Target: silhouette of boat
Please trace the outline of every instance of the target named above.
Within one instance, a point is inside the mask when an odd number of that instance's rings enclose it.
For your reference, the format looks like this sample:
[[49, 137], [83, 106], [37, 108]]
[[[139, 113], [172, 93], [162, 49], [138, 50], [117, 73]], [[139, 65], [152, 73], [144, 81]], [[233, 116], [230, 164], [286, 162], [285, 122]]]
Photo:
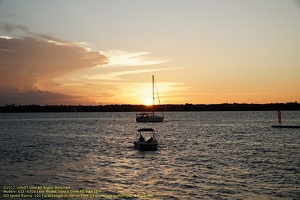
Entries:
[[158, 143], [156, 137], [155, 131], [151, 128], [142, 128], [137, 130], [136, 141], [133, 142], [134, 146], [134, 148], [144, 151], [154, 151], [158, 149]]
[[[163, 122], [164, 117], [162, 113], [162, 116], [158, 116], [154, 114], [154, 104], [155, 106], [154, 102], [155, 98], [154, 91], [154, 83], [155, 85], [154, 75], [152, 75], [152, 107], [153, 111], [148, 113], [143, 112], [145, 113], [136, 114], [136, 121], [139, 122]], [[157, 94], [158, 98], [159, 100], [159, 97]], [[157, 93], [158, 95], [158, 92]]]
[[274, 125], [270, 127], [274, 128], [300, 128], [300, 126], [294, 125]]

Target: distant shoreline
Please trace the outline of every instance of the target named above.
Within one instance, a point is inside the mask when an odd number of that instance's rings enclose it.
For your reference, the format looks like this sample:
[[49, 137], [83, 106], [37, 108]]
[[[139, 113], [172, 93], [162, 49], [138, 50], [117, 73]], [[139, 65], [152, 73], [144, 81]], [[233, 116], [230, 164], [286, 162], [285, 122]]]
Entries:
[[16, 105], [12, 104], [10, 105], [0, 106], [0, 113], [11, 113], [34, 112], [145, 112], [158, 111], [263, 111], [286, 110], [300, 110], [300, 103], [296, 102], [290, 102], [288, 103], [281, 103], [259, 104], [233, 103], [231, 104], [226, 103], [222, 104], [168, 104], [151, 106], [139, 105], [123, 104], [101, 105], [92, 106], [74, 105], [43, 105], [45, 106], [37, 105]]

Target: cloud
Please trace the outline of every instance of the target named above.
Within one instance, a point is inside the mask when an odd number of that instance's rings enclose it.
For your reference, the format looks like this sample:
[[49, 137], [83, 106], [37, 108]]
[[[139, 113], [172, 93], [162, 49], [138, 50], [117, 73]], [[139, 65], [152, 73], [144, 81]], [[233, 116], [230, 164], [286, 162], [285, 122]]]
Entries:
[[141, 69], [133, 70], [123, 71], [115, 72], [111, 72], [107, 74], [105, 74], [100, 78], [103, 80], [124, 80], [121, 78], [120, 77], [124, 75], [137, 74], [152, 72], [168, 70], [177, 69], [181, 69], [179, 68], [156, 68], [154, 69]]
[[[4, 30], [4, 32], [8, 34], [17, 30], [25, 32], [28, 36], [24, 36], [19, 38], [13, 38], [7, 35], [0, 37], [0, 92], [5, 95], [5, 91], [7, 92], [7, 96], [18, 97], [14, 95], [10, 95], [20, 92], [24, 95], [28, 91], [27, 95], [41, 93], [41, 95], [50, 94], [54, 97], [53, 93], [42, 93], [45, 92], [40, 90], [39, 85], [44, 82], [50, 83], [54, 78], [79, 70], [91, 68], [95, 66], [103, 65], [108, 63], [108, 57], [105, 56], [96, 51], [91, 51], [83, 46], [76, 43], [59, 39], [45, 35], [31, 33], [26, 27], [20, 26], [13, 26], [8, 24], [0, 25], [0, 30]], [[30, 93], [31, 89], [35, 91], [34, 93]], [[8, 98], [6, 103], [10, 103]]]
[[98, 103], [108, 103], [121, 94], [123, 89], [120, 89], [119, 85], [132, 84], [132, 81], [123, 78], [122, 76], [173, 69], [175, 68], [162, 68], [158, 66], [154, 69], [152, 66], [170, 61], [167, 59], [155, 57], [149, 52], [129, 52], [121, 50], [109, 50], [105, 52], [92, 51], [85, 42], [78, 43], [61, 39], [48, 35], [34, 33], [24, 26], [17, 26], [9, 24], [4, 24], [0, 22], [0, 106], [6, 104], [38, 104], [42, 105], [49, 104], [76, 104], [89, 105]]
[[6, 91], [0, 91], [0, 105], [10, 104], [23, 105], [47, 105], [45, 104], [52, 105], [94, 105], [97, 103], [92, 101], [91, 101], [81, 96], [74, 96], [58, 93], [46, 91], [42, 91], [37, 89], [36, 90], [32, 90], [23, 92], [19, 91], [10, 91], [12, 90]]
[[155, 65], [167, 62], [170, 60], [168, 59], [164, 59], [160, 58], [150, 57], [151, 53], [149, 52], [129, 52], [121, 50], [109, 50], [106, 52], [101, 52], [102, 54], [107, 56], [110, 58], [108, 63], [107, 66], [134, 66], [151, 65]]
[[11, 39], [0, 38], [0, 44], [1, 48], [0, 53], [0, 69], [1, 87], [12, 89], [32, 89], [39, 80], [48, 80], [61, 75], [81, 69], [92, 67], [96, 65], [104, 64], [107, 62], [107, 58], [97, 52], [88, 52], [80, 46], [67, 44], [65, 45], [57, 45], [57, 44], [33, 38]]
[[158, 71], [178, 69], [180, 68], [161, 68], [159, 67], [153, 68], [153, 65], [156, 65], [170, 61], [167, 59], [152, 57], [150, 52], [131, 52], [120, 50], [109, 50], [105, 52], [102, 50], [101, 54], [109, 57], [109, 61], [107, 64], [93, 67], [94, 68], [85, 69], [72, 73], [66, 74], [65, 76], [61, 76], [55, 79], [57, 83], [67, 84], [71, 84], [85, 82], [98, 82], [99, 85], [100, 80], [103, 84], [105, 82], [118, 81], [125, 81], [125, 79], [120, 76], [135, 74], [139, 74]]

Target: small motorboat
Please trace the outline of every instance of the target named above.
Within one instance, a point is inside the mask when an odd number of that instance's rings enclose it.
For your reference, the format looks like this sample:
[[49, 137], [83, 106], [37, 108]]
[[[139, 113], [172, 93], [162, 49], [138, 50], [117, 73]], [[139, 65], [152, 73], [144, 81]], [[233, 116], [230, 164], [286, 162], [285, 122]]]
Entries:
[[158, 143], [156, 137], [155, 131], [151, 128], [143, 128], [137, 130], [136, 139], [133, 144], [134, 144], [134, 148], [144, 151], [153, 151], [157, 150], [158, 146]]

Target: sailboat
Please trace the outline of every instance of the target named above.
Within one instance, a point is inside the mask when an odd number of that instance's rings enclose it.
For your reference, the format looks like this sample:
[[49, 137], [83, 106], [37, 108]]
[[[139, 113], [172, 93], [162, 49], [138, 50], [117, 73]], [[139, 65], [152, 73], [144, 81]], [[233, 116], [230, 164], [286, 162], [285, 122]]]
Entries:
[[154, 110], [154, 102], [155, 98], [154, 93], [154, 88], [155, 84], [154, 75], [152, 75], [152, 106], [153, 110], [152, 113], [144, 113], [136, 114], [136, 121], [139, 122], [163, 122], [164, 117], [163, 114], [160, 116], [155, 115]]

